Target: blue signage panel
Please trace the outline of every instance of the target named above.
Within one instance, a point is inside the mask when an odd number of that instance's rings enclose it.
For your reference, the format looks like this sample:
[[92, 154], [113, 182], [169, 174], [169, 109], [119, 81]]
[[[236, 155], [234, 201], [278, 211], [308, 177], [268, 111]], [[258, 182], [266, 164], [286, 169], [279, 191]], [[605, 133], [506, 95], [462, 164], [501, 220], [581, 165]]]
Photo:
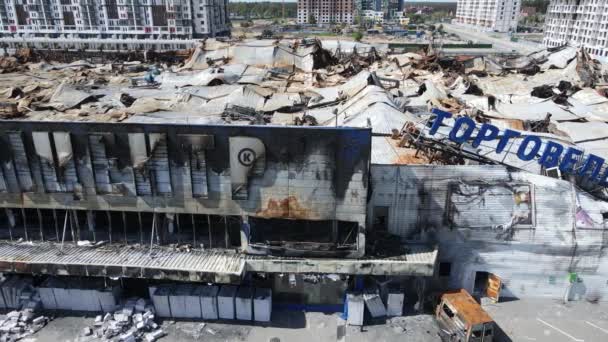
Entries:
[[[529, 161], [534, 159], [545, 168], [559, 167], [560, 171], [567, 174], [577, 174], [592, 182], [598, 183], [602, 186], [608, 186], [608, 169], [600, 176], [601, 169], [605, 162], [603, 158], [593, 154], [588, 154], [581, 168], [577, 171], [575, 167], [577, 161], [585, 152], [573, 147], [566, 147], [554, 141], [543, 142], [540, 136], [532, 135], [527, 135], [523, 139], [516, 153], [517, 157], [524, 161]], [[518, 131], [506, 129], [501, 133], [500, 129], [490, 123], [485, 123], [478, 127], [478, 134], [472, 138], [473, 133], [477, 125], [474, 120], [466, 116], [461, 116], [456, 119], [453, 127], [448, 136], [449, 140], [459, 144], [472, 140], [472, 146], [477, 147], [484, 141], [491, 141], [499, 139], [496, 149], [496, 153], [502, 153], [510, 140], [522, 136]], [[453, 117], [451, 113], [434, 108], [432, 111], [436, 116], [429, 131], [429, 135], [435, 135], [442, 124], [444, 119]]]

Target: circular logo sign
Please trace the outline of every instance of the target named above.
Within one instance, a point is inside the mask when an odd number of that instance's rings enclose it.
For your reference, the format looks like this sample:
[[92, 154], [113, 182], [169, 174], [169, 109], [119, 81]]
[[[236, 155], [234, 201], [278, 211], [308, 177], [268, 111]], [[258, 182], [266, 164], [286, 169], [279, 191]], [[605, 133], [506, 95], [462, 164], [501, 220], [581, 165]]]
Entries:
[[252, 149], [248, 148], [245, 148], [238, 152], [238, 159], [239, 163], [245, 166], [251, 166], [254, 162], [256, 158], [256, 154], [255, 153]]

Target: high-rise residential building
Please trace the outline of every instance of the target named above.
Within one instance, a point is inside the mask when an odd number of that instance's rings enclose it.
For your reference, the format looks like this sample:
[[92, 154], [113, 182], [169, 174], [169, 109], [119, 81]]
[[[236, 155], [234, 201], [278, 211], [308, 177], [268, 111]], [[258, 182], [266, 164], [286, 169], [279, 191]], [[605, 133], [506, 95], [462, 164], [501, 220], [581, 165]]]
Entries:
[[546, 46], [553, 47], [567, 44], [584, 47], [588, 52], [596, 57], [604, 58], [608, 56], [608, 2], [604, 0], [552, 0], [548, 7], [545, 19], [545, 30], [543, 42]]
[[227, 0], [3, 0], [0, 4], [0, 35], [53, 37], [64, 35], [81, 38], [106, 38], [110, 37], [147, 39], [148, 38], [188, 38], [219, 35], [229, 32], [229, 25], [227, 9]]
[[382, 12], [384, 19], [392, 19], [397, 17], [399, 12], [402, 12], [404, 8], [404, 0], [357, 0], [356, 9], [361, 13], [366, 13], [368, 17], [372, 12]]
[[517, 27], [518, 19], [522, 0], [458, 0], [456, 16], [453, 22], [477, 28], [483, 30], [501, 32], [515, 32]]
[[310, 23], [310, 18], [314, 17], [317, 24], [343, 23], [352, 24], [354, 20], [355, 4], [355, 0], [298, 0], [297, 15], [297, 19], [298, 23], [303, 24]]
[[357, 0], [357, 10], [362, 11], [374, 11], [376, 12], [381, 11], [382, 5], [383, 0]]

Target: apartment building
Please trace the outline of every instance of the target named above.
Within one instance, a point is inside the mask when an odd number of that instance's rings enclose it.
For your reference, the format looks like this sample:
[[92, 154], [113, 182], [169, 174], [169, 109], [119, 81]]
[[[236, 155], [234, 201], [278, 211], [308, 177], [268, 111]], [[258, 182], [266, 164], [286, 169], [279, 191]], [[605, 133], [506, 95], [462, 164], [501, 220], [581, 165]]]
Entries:
[[521, 0], [458, 0], [456, 16], [454, 20], [455, 23], [472, 27], [487, 31], [506, 32], [513, 32], [516, 30], [521, 6]]
[[553, 47], [568, 44], [585, 47], [588, 52], [598, 58], [604, 58], [608, 56], [608, 1], [604, 0], [582, 0], [578, 1], [568, 0], [556, 0], [551, 2], [547, 10], [545, 22], [545, 32], [543, 42], [546, 46]]
[[75, 38], [112, 38], [137, 39], [188, 38], [220, 35], [229, 31], [227, 12], [227, 0], [5, 0], [0, 3], [0, 34], [4, 36], [45, 37], [54, 38], [68, 35]]
[[354, 20], [355, 4], [355, 0], [298, 0], [297, 15], [297, 19], [298, 23], [303, 24], [310, 23], [310, 18], [314, 17], [317, 24], [343, 23], [348, 24], [352, 24]]
[[402, 13], [404, 9], [404, 0], [358, 0], [356, 7], [362, 17], [366, 15], [369, 16], [371, 12], [377, 12], [381, 13], [384, 19], [393, 19], [400, 15], [398, 13]]

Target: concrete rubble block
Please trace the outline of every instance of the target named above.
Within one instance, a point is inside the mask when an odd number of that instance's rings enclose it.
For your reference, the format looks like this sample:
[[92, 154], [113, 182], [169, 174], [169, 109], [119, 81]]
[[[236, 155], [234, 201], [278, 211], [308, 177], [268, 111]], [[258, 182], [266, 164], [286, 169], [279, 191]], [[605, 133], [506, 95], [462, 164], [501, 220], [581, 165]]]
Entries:
[[365, 304], [362, 294], [348, 293], [347, 296], [347, 310], [348, 314], [347, 319], [347, 324], [357, 326], [362, 326], [364, 321], [364, 310]]
[[218, 307], [218, 299], [219, 287], [217, 286], [209, 285], [200, 287], [195, 290], [200, 299], [202, 318], [208, 320], [216, 320], [219, 318]]
[[405, 297], [404, 292], [399, 292], [395, 290], [390, 290], [387, 296], [387, 316], [393, 317], [394, 316], [403, 316], [403, 308]]
[[177, 318], [185, 318], [189, 317], [186, 311], [186, 303], [187, 295], [191, 294], [192, 288], [189, 284], [181, 284], [174, 287], [169, 295], [169, 302], [170, 304], [172, 317]]
[[235, 298], [238, 288], [237, 286], [227, 285], [223, 285], [220, 289], [217, 298], [218, 310], [218, 314], [219, 318], [224, 319], [235, 319]]
[[253, 296], [254, 292], [253, 288], [249, 287], [239, 287], [235, 299], [235, 303], [236, 319], [241, 320], [253, 320]]
[[159, 317], [168, 317], [166, 318], [172, 317], [171, 309], [169, 300], [169, 296], [172, 291], [171, 286], [158, 286], [151, 296], [154, 306], [155, 310]]
[[126, 342], [135, 342], [136, 340], [136, 339], [133, 332], [131, 331], [129, 331], [125, 333], [120, 335], [119, 337], [119, 341]]
[[146, 342], [153, 342], [162, 337], [166, 334], [165, 333], [162, 329], [158, 329], [149, 333], [144, 334], [144, 338]]
[[130, 318], [131, 317], [123, 313], [115, 313], [114, 316], [114, 320], [119, 323], [125, 322], [129, 322]]
[[18, 321], [21, 316], [21, 312], [19, 311], [11, 311], [7, 313], [7, 318], [8, 318], [14, 321]]
[[24, 322], [28, 322], [33, 318], [35, 314], [33, 309], [23, 309], [25, 310], [21, 310], [21, 315], [19, 319], [20, 321]]
[[153, 314], [157, 313], [156, 312], [155, 308], [153, 304], [147, 304], [144, 311], [148, 312], [148, 311], [152, 313]]
[[124, 307], [121, 312], [125, 315], [131, 317], [133, 315], [134, 311], [132, 307]]
[[93, 332], [91, 328], [89, 327], [85, 327], [82, 332], [83, 336], [88, 336], [92, 335]]
[[141, 298], [137, 300], [135, 304], [135, 310], [138, 312], [142, 312], [146, 311], [146, 309], [147, 303], [145, 299]]
[[137, 313], [132, 316], [132, 320], [135, 322], [143, 322], [143, 315], [141, 313]]
[[136, 321], [135, 326], [137, 330], [141, 330], [145, 328], [146, 326], [146, 324], [142, 321], [138, 322], [137, 323]]
[[365, 301], [365, 305], [373, 318], [377, 318], [386, 316], [386, 308], [383, 303], [379, 294], [375, 293], [368, 293], [363, 295], [364, 301]]
[[38, 325], [46, 323], [46, 318], [43, 316], [38, 316], [32, 320], [32, 324]]
[[272, 290], [265, 288], [256, 288], [253, 301], [254, 313], [254, 320], [261, 322], [271, 322], [272, 304]]

